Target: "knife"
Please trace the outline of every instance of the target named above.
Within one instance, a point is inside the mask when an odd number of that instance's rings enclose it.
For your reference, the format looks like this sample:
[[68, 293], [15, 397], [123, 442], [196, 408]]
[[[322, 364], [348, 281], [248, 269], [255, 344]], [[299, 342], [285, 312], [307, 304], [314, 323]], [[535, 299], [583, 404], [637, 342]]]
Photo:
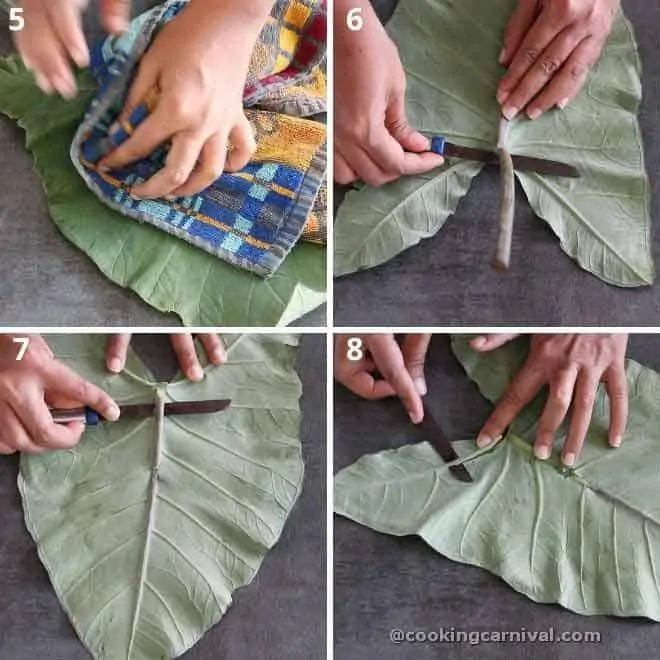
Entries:
[[[529, 171], [553, 176], [575, 178], [581, 177], [579, 171], [573, 166], [565, 163], [544, 159], [519, 155], [512, 155], [514, 168], [520, 171]], [[431, 137], [431, 152], [444, 156], [484, 162], [488, 164], [498, 164], [499, 158], [496, 152], [487, 150], [456, 145], [446, 141], [442, 136]]]
[[[164, 416], [196, 414], [205, 414], [219, 412], [225, 410], [231, 403], [230, 399], [178, 402], [164, 403]], [[89, 426], [94, 426], [106, 421], [103, 417], [89, 407], [81, 407], [70, 409], [50, 409], [54, 422], [61, 424], [72, 422], [83, 422]], [[120, 406], [120, 419], [144, 419], [154, 415], [155, 403], [146, 403], [144, 404], [133, 404]]]
[[[424, 416], [420, 426], [425, 430], [427, 439], [444, 461], [447, 463], [460, 459], [458, 455], [442, 429], [430, 413], [427, 407], [424, 405]], [[448, 467], [453, 477], [460, 481], [471, 483], [473, 480], [465, 465], [460, 464], [454, 465]]]

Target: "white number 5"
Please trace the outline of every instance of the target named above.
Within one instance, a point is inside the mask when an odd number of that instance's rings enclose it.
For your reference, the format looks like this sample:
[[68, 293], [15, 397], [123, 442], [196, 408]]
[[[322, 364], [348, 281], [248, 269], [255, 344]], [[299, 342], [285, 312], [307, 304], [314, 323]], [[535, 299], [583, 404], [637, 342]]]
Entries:
[[30, 343], [30, 339], [26, 337], [17, 337], [13, 338], [13, 342], [17, 344], [21, 344], [16, 359], [18, 361], [22, 361], [23, 357], [24, 357]]
[[25, 25], [25, 20], [23, 14], [23, 8], [13, 7], [9, 11], [10, 22], [9, 29], [15, 32], [24, 30]]

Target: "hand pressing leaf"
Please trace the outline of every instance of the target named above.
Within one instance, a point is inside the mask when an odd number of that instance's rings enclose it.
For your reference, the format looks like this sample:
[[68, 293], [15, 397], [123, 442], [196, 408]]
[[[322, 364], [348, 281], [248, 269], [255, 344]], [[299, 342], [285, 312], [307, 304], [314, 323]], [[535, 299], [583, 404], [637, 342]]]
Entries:
[[77, 449], [22, 457], [19, 481], [27, 525], [59, 598], [82, 641], [96, 659], [149, 660], [178, 657], [198, 641], [221, 618], [231, 603], [232, 591], [251, 582], [268, 550], [275, 544], [302, 487], [303, 467], [298, 433], [301, 386], [294, 369], [296, 337], [245, 335], [228, 345], [228, 362], [220, 367], [208, 367], [203, 382], [191, 383], [182, 376], [170, 384], [157, 384], [141, 361], [131, 351], [125, 373], [111, 376], [104, 371], [104, 337], [67, 335], [48, 339], [57, 357], [109, 391], [120, 403], [150, 402], [159, 397], [172, 401], [231, 398], [231, 407], [221, 413], [165, 417], [161, 428], [155, 418], [121, 421], [88, 429]]
[[93, 96], [94, 82], [87, 73], [80, 74], [78, 82], [79, 92], [75, 99], [67, 102], [58, 97], [49, 97], [40, 92], [30, 74], [16, 58], [0, 59], [0, 111], [17, 120], [26, 131], [26, 146], [33, 152], [37, 171], [43, 183], [51, 216], [64, 235], [91, 258], [105, 275], [118, 284], [132, 289], [150, 305], [163, 312], [175, 312], [187, 326], [263, 326], [286, 325], [322, 304], [325, 298], [325, 249], [309, 244], [297, 245], [280, 269], [267, 281], [229, 265], [218, 258], [148, 225], [137, 222], [104, 205], [87, 187], [68, 157], [71, 142]]
[[[640, 131], [636, 115], [641, 98], [640, 65], [630, 24], [621, 13], [617, 19], [602, 56], [583, 90], [567, 109], [550, 111], [534, 122], [521, 115], [510, 124], [506, 147], [512, 153], [572, 163], [580, 170], [580, 179], [565, 179], [529, 173], [516, 173], [535, 214], [547, 221], [560, 240], [562, 248], [584, 268], [610, 283], [625, 286], [650, 285], [655, 274], [650, 251], [649, 188], [644, 166]], [[497, 62], [504, 30], [515, 4], [514, 0], [446, 0], [442, 2], [401, 0], [388, 28], [399, 47], [408, 80], [408, 116], [415, 127], [430, 135], [444, 135], [453, 143], [492, 150], [496, 146], [500, 111], [495, 95], [504, 71]], [[407, 177], [379, 189], [369, 187], [348, 193], [335, 221], [335, 274], [343, 275], [384, 263], [401, 251], [438, 232], [468, 190], [482, 166], [478, 163], [450, 159], [443, 169], [421, 176]], [[498, 201], [494, 199], [490, 220], [496, 224]]]
[[[444, 462], [427, 442], [366, 456], [342, 471], [335, 478], [335, 512], [382, 532], [397, 535], [419, 534], [432, 548], [453, 560], [486, 568], [535, 601], [559, 603], [577, 613], [643, 616], [660, 621], [660, 517], [656, 503], [660, 493], [660, 439], [657, 429], [660, 418], [660, 375], [631, 361], [626, 365], [631, 407], [628, 428], [621, 449], [608, 448], [607, 435], [609, 406], [604, 388], [600, 388], [587, 440], [578, 466], [570, 471], [562, 467], [558, 455], [547, 461], [534, 460], [532, 446], [543, 400], [539, 396], [514, 423], [505, 438], [492, 449], [476, 451], [473, 440], [453, 443], [474, 478], [474, 484], [461, 483], [451, 476]], [[527, 345], [523, 338], [485, 356], [474, 353], [463, 338], [454, 340], [454, 350], [485, 396], [497, 400], [526, 357]], [[556, 447], [565, 439], [565, 430], [557, 439]]]

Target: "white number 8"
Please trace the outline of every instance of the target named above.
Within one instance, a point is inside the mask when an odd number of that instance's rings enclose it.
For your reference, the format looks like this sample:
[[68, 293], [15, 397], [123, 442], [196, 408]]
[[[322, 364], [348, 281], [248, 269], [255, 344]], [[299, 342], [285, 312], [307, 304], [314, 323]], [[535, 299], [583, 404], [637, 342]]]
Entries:
[[347, 360], [355, 362], [362, 360], [364, 356], [363, 345], [362, 339], [358, 337], [353, 337], [348, 339], [347, 346], [348, 347], [347, 354]]

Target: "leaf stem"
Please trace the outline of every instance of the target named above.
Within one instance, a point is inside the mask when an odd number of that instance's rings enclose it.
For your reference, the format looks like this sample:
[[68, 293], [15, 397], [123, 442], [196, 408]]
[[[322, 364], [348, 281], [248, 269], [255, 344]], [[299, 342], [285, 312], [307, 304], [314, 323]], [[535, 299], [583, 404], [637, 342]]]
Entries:
[[511, 153], [504, 147], [509, 123], [507, 119], [502, 118], [500, 124], [497, 151], [499, 157], [501, 190], [500, 203], [499, 233], [495, 256], [493, 262], [493, 268], [499, 272], [508, 270], [510, 262], [513, 226], [515, 211], [515, 180], [513, 163]]

